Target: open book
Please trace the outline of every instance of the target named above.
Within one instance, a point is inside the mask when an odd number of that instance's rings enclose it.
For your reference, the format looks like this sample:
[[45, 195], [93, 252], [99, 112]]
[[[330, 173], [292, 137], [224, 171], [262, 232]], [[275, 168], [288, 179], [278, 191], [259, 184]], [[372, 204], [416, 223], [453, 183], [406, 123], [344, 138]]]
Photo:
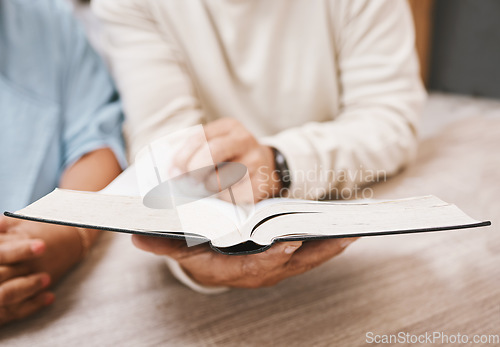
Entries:
[[[216, 198], [209, 198], [191, 202], [174, 209], [160, 209], [150, 208], [145, 205], [142, 197], [133, 192], [126, 192], [115, 184], [98, 193], [82, 192], [58, 189], [23, 209], [14, 213], [5, 212], [6, 216], [41, 222], [128, 233], [151, 235], [185, 240], [192, 245], [208, 241], [214, 250], [227, 254], [257, 253], [265, 250], [277, 241], [306, 240], [426, 232], [489, 226], [490, 222], [483, 222], [472, 219], [454, 205], [445, 202], [433, 196], [428, 196], [389, 201], [318, 202], [286, 199], [270, 199], [259, 203], [249, 211]], [[133, 185], [129, 168], [117, 181], [121, 187]]]

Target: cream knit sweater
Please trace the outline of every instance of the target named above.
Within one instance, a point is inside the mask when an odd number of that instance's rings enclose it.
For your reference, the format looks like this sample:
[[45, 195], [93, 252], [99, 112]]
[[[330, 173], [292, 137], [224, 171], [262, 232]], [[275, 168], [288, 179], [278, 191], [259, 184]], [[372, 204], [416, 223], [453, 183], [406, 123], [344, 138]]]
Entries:
[[[291, 196], [315, 199], [324, 197], [329, 190], [349, 189], [373, 179], [373, 172], [394, 173], [413, 158], [416, 150], [418, 118], [425, 95], [420, 81], [414, 46], [414, 34], [410, 11], [405, 0], [93, 0], [94, 11], [103, 22], [105, 49], [123, 99], [127, 120], [125, 131], [131, 162], [136, 152], [154, 139], [177, 129], [223, 117], [237, 118], [262, 141], [277, 148], [285, 155], [292, 173]], [[182, 282], [198, 292], [217, 293], [227, 289], [203, 287], [193, 281], [174, 260], [167, 258], [167, 263], [174, 275]]]
[[[368, 172], [395, 173], [415, 155], [419, 113], [424, 99], [414, 47], [414, 35], [411, 15], [406, 0], [93, 0], [94, 13], [104, 22], [106, 49], [124, 103], [127, 120], [125, 131], [131, 161], [140, 148], [159, 136], [180, 128], [224, 117], [232, 117], [239, 120], [262, 141], [277, 148], [285, 155], [292, 173], [292, 196], [299, 198], [319, 199], [329, 190], [352, 186], [374, 178]], [[338, 172], [349, 172], [348, 180]]]

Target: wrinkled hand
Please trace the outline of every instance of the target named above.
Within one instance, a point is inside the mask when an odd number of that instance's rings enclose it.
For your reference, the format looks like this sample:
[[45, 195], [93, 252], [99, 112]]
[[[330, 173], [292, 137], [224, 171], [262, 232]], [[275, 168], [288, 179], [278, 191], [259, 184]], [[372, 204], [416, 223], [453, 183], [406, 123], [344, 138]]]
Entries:
[[[253, 199], [255, 202], [275, 196], [281, 188], [281, 185], [274, 168], [274, 159], [272, 149], [259, 143], [255, 137], [237, 120], [229, 118], [224, 118], [212, 122], [204, 126], [205, 134], [212, 157], [214, 163], [231, 162], [238, 162], [243, 164], [247, 167], [250, 177], [252, 187]], [[182, 172], [190, 172], [203, 166], [207, 159], [203, 144], [198, 141], [194, 140], [188, 142], [176, 155], [172, 164]], [[217, 182], [217, 178], [204, 177], [203, 180], [206, 184], [207, 189], [214, 191], [217, 185], [212, 183]]]
[[24, 234], [7, 233], [8, 229], [7, 219], [2, 216], [0, 218], [0, 324], [4, 324], [10, 321], [20, 319], [32, 314], [45, 306], [51, 304], [54, 298], [53, 294], [46, 290], [52, 280], [47, 272], [35, 272], [29, 262], [34, 260], [42, 256], [46, 249], [45, 242], [40, 239], [33, 239]]
[[251, 255], [225, 255], [215, 252], [206, 244], [191, 247], [187, 247], [185, 241], [138, 235], [134, 235], [132, 239], [134, 244], [140, 249], [160, 255], [166, 255], [176, 260], [193, 280], [203, 285], [210, 286], [224, 286], [244, 288], [255, 288], [275, 285], [282, 280], [305, 272], [323, 263], [336, 255], [340, 254], [346, 247], [357, 239], [336, 239], [302, 242], [298, 241], [290, 242], [278, 242], [265, 252]]

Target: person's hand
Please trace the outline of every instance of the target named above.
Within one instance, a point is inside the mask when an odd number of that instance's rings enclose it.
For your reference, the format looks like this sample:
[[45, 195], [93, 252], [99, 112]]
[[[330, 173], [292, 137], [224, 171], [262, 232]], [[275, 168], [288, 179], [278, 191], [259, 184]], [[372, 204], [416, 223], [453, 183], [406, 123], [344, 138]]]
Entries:
[[73, 228], [32, 222], [0, 216], [0, 325], [29, 316], [44, 307], [51, 304], [54, 300], [54, 294], [47, 290], [49, 285], [55, 282], [73, 265], [78, 261], [81, 250], [81, 244], [78, 234]]
[[50, 275], [44, 272], [35, 272], [28, 263], [42, 256], [46, 249], [45, 242], [40, 239], [34, 239], [30, 238], [26, 235], [13, 233], [7, 233], [8, 229], [7, 219], [2, 216], [0, 218], [0, 324], [4, 324], [11, 321], [23, 318], [34, 313], [45, 306], [49, 305], [53, 301], [54, 295], [46, 290], [51, 281]]
[[176, 260], [190, 277], [201, 285], [212, 286], [224, 286], [242, 288], [255, 288], [275, 285], [282, 280], [305, 272], [321, 264], [340, 253], [351, 243], [357, 239], [336, 239], [302, 242], [298, 241], [290, 242], [278, 242], [265, 252], [251, 255], [225, 255], [215, 252], [206, 244], [191, 247], [187, 246], [185, 241], [138, 235], [134, 235], [132, 239], [135, 246], [143, 250], [160, 255], [166, 255]]
[[[239, 121], [229, 118], [224, 118], [212, 122], [204, 126], [205, 134], [209, 146], [213, 161], [216, 164], [224, 162], [238, 162], [243, 164], [247, 167], [250, 177], [253, 194], [253, 200], [257, 202], [264, 199], [273, 197], [279, 192], [281, 185], [274, 168], [274, 156], [271, 148], [260, 144], [257, 140]], [[193, 140], [188, 142], [174, 157], [173, 165], [182, 172], [190, 172], [203, 166], [201, 163], [205, 163], [207, 158], [203, 146], [199, 141]], [[217, 178], [204, 177], [203, 179], [208, 189], [214, 191], [217, 187]]]

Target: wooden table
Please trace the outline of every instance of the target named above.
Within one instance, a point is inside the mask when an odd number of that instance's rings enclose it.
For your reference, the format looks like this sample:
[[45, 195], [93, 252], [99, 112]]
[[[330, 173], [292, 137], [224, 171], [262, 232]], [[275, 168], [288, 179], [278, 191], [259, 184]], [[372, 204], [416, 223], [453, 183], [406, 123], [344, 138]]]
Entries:
[[56, 290], [57, 299], [54, 305], [28, 320], [10, 325], [0, 330], [0, 344], [16, 346], [61, 346], [220, 345], [265, 345], [270, 344], [291, 346], [322, 345], [352, 346], [365, 344], [367, 333], [382, 334], [443, 332], [447, 334], [500, 334], [500, 103], [439, 95], [433, 95], [425, 113], [422, 132], [423, 138], [417, 163], [399, 176], [374, 187], [376, 198], [394, 198], [427, 194], [433, 194], [456, 204], [476, 219], [490, 219], [494, 224], [490, 228], [423, 234], [365, 238], [352, 245], [343, 255], [304, 275], [289, 279], [274, 287], [256, 290], [235, 290], [216, 296], [200, 295], [178, 283], [167, 271], [162, 259], [135, 249], [127, 235], [106, 233], [87, 261], [66, 277]]

